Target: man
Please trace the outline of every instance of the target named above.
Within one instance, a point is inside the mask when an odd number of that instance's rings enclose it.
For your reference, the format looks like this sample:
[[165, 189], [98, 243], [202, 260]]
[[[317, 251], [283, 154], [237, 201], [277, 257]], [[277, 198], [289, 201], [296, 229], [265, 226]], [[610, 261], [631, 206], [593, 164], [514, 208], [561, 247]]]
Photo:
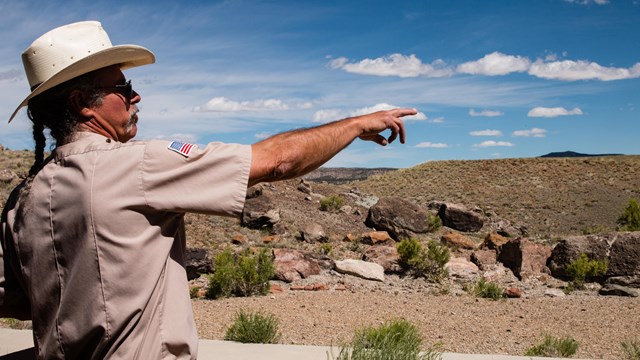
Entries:
[[[385, 145], [398, 137], [403, 144], [405, 135], [402, 117], [417, 113], [412, 109], [397, 109], [342, 120], [314, 128], [287, 132], [252, 145], [210, 143], [202, 150], [193, 145], [167, 141], [129, 141], [136, 136], [140, 96], [124, 76], [122, 69], [153, 63], [156, 58], [148, 49], [133, 45], [113, 46], [99, 22], [81, 22], [54, 29], [36, 40], [23, 54], [23, 62], [32, 91], [13, 114], [10, 121], [22, 106], [28, 105], [28, 114], [34, 125], [36, 160], [28, 178], [14, 190], [2, 213], [0, 272], [0, 316], [33, 320], [35, 350], [39, 358], [107, 358], [146, 359], [195, 358], [197, 354], [197, 336], [188, 294], [184, 258], [185, 243], [183, 215], [188, 211], [238, 217], [242, 212], [247, 187], [261, 182], [292, 178], [306, 173], [320, 166], [358, 137]], [[44, 159], [44, 127], [49, 129], [57, 144], [50, 157]], [[392, 132], [387, 140], [379, 133], [388, 129]]]

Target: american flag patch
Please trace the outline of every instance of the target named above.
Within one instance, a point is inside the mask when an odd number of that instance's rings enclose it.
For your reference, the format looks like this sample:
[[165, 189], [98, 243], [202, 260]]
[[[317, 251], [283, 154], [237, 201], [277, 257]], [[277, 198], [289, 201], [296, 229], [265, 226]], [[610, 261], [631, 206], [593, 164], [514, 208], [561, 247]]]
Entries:
[[177, 141], [172, 141], [167, 148], [178, 153], [186, 157], [188, 157], [192, 149], [196, 147], [196, 145], [188, 143], [184, 143]]

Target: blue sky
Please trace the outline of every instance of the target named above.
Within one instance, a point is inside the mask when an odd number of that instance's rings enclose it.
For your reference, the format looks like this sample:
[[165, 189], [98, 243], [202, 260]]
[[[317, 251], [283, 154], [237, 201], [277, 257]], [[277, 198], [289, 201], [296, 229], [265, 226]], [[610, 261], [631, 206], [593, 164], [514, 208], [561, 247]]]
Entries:
[[[408, 167], [432, 160], [533, 157], [556, 151], [640, 154], [640, 0], [621, 0], [371, 1], [140, 1], [129, 3], [117, 1], [29, 1], [0, 0], [0, 108], [6, 120], [29, 91], [19, 55], [40, 35], [57, 26], [76, 21], [100, 20], [115, 44], [131, 43], [144, 46], [156, 53], [157, 63], [124, 72], [142, 97], [138, 139], [176, 139], [201, 144], [213, 141], [252, 143], [276, 133], [389, 107], [412, 107], [419, 110], [418, 116], [406, 120], [407, 142], [383, 147], [359, 140], [329, 162], [327, 166]], [[0, 143], [12, 149], [34, 148], [26, 112], [22, 110], [11, 124], [0, 120]]]

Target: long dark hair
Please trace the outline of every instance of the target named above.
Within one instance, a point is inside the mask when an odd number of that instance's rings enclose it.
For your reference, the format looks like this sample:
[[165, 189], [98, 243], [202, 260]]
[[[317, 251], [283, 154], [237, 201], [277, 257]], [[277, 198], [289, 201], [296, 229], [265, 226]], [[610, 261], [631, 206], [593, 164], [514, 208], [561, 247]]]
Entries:
[[102, 102], [104, 94], [95, 84], [95, 71], [75, 78], [56, 86], [29, 100], [28, 105], [28, 117], [33, 123], [33, 135], [35, 142], [35, 161], [29, 172], [30, 177], [35, 175], [43, 164], [46, 144], [46, 138], [44, 132], [45, 128], [50, 129], [50, 134], [55, 140], [55, 146], [62, 145], [71, 141], [79, 124], [84, 121], [79, 111], [71, 102], [72, 92], [77, 90], [84, 105], [88, 107], [98, 105]]

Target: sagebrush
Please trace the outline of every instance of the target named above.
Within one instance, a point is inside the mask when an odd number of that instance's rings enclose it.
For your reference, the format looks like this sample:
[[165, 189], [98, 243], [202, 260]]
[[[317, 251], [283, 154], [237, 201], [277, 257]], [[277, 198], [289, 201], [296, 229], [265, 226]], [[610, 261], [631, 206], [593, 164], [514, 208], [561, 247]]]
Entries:
[[249, 312], [244, 310], [240, 310], [235, 315], [232, 325], [226, 330], [224, 340], [246, 343], [274, 344], [278, 342], [280, 338], [279, 327], [279, 322], [275, 315], [261, 312]]
[[[378, 327], [368, 327], [357, 331], [352, 342], [342, 348], [336, 360], [438, 360], [442, 359], [442, 354], [437, 347], [425, 350], [421, 350], [422, 344], [422, 337], [417, 327], [405, 319], [398, 319], [389, 321]], [[332, 353], [330, 358], [335, 358]]]
[[562, 338], [557, 338], [550, 335], [546, 334], [543, 340], [540, 344], [532, 346], [525, 352], [525, 356], [559, 357], [571, 357], [576, 353], [579, 347], [579, 342], [569, 336]]
[[565, 266], [566, 273], [569, 278], [570, 286], [571, 289], [580, 289], [584, 287], [585, 282], [594, 278], [605, 274], [608, 267], [608, 262], [605, 260], [590, 259], [586, 254], [582, 253], [578, 258]]
[[214, 273], [209, 275], [209, 285], [206, 292], [206, 297], [212, 299], [235, 296], [265, 295], [269, 289], [269, 281], [275, 274], [275, 269], [271, 253], [266, 249], [260, 249], [256, 255], [249, 249], [244, 250], [238, 254], [234, 254], [229, 247], [214, 258]]
[[429, 241], [426, 248], [415, 238], [402, 240], [397, 246], [400, 263], [404, 268], [415, 276], [422, 276], [432, 281], [440, 282], [449, 275], [444, 267], [450, 258], [450, 250], [445, 246], [440, 245], [434, 241]]
[[332, 196], [325, 197], [320, 200], [320, 210], [325, 211], [333, 212], [338, 211], [345, 203], [345, 199], [338, 195], [330, 195]]
[[497, 284], [493, 282], [487, 282], [484, 278], [480, 278], [478, 281], [468, 288], [468, 292], [472, 295], [478, 297], [496, 300], [504, 298], [504, 290]]

